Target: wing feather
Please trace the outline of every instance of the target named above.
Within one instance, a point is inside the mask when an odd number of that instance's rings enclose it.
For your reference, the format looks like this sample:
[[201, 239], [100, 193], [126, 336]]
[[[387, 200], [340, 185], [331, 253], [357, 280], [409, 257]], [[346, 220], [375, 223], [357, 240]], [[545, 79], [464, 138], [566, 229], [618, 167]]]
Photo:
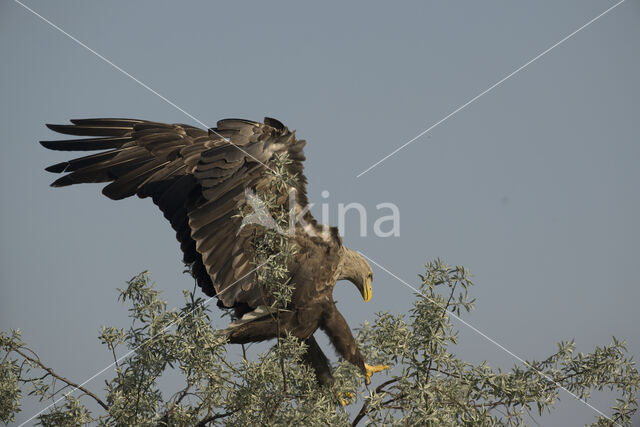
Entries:
[[222, 303], [229, 307], [242, 303], [255, 306], [263, 303], [253, 274], [249, 274], [254, 267], [251, 244], [255, 228], [249, 226], [241, 230], [238, 209], [244, 203], [245, 189], [250, 188], [255, 191], [265, 187], [271, 178], [264, 167], [275, 153], [287, 151], [293, 162], [290, 166], [292, 172], [298, 175], [298, 199], [301, 204], [306, 204], [306, 180], [302, 174], [304, 157], [303, 150], [305, 142], [299, 140], [279, 121], [267, 118], [261, 123], [240, 119], [225, 119], [218, 122], [216, 128], [207, 130], [181, 124], [170, 124], [123, 118], [72, 119], [70, 125], [47, 125], [50, 129], [63, 134], [86, 137], [79, 139], [40, 142], [47, 149], [63, 151], [101, 151], [97, 153], [53, 165], [46, 169], [51, 172], [67, 174], [53, 182], [53, 186], [65, 186], [78, 183], [107, 182], [102, 193], [115, 200], [137, 195], [142, 198], [150, 197], [163, 213], [174, 229], [186, 262], [192, 265], [192, 273], [205, 293], [212, 296], [217, 294]]

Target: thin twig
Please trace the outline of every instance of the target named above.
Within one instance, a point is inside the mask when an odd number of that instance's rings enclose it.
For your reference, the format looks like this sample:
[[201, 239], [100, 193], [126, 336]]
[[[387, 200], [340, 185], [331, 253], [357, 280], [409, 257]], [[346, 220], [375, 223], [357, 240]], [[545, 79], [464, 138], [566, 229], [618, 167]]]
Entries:
[[[108, 412], [109, 410], [109, 406], [93, 393], [82, 386], [73, 382], [70, 380], [58, 374], [52, 369], [47, 367], [42, 363], [37, 355], [34, 357], [30, 356], [23, 352], [18, 348], [12, 346], [11, 350], [17, 353], [27, 360], [35, 364], [42, 369], [47, 372], [56, 379], [58, 379], [63, 382], [72, 387], [81, 391], [92, 398], [101, 406]], [[29, 350], [29, 351], [35, 355], [33, 351]]]
[[[451, 290], [447, 303], [444, 308], [442, 312], [441, 319], [444, 319], [447, 312], [448, 312], [449, 306], [453, 297], [457, 283], [454, 283], [454, 284]], [[426, 373], [425, 384], [427, 384], [429, 380], [432, 365], [433, 361], [433, 358], [430, 358]], [[432, 336], [435, 336], [438, 332], [440, 328], [440, 323], [434, 332], [433, 332]]]
[[171, 406], [166, 412], [163, 417], [165, 421], [166, 425], [169, 425], [169, 417], [172, 412], [180, 403], [185, 397], [188, 393], [189, 389], [191, 388], [192, 384], [187, 384], [187, 386], [182, 390], [173, 395], [178, 397], [174, 400], [174, 401]]
[[197, 425], [199, 427], [204, 427], [210, 422], [216, 419], [223, 418], [232, 415], [238, 411], [230, 411], [225, 413], [219, 414], [215, 414], [211, 416], [207, 417], [200, 421]]
[[[352, 427], [355, 427], [367, 413], [368, 411], [370, 401], [366, 400], [357, 415], [354, 419], [352, 423]], [[399, 379], [395, 378], [386, 381], [379, 385], [375, 390], [376, 393], [380, 393], [386, 386], [398, 381]]]

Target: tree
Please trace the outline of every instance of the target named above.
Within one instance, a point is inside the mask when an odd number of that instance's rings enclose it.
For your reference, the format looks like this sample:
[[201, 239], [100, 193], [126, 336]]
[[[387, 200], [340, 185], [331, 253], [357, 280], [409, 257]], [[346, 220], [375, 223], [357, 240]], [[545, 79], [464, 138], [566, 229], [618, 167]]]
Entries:
[[[631, 357], [627, 357], [625, 343], [617, 340], [588, 354], [576, 353], [573, 341], [558, 343], [558, 351], [541, 361], [529, 361], [506, 372], [490, 368], [485, 362], [477, 366], [458, 359], [448, 349], [457, 343], [457, 333], [450, 318], [468, 313], [475, 302], [468, 296], [472, 283], [469, 272], [462, 266], [451, 267], [439, 260], [427, 263], [413, 307], [407, 314], [379, 313], [372, 323], [364, 323], [357, 331], [358, 344], [368, 362], [392, 364], [392, 369], [377, 377], [375, 385], [367, 386], [360, 372], [348, 362], [339, 362], [334, 368], [334, 382], [329, 386], [319, 386], [312, 369], [303, 362], [305, 344], [294, 337], [279, 338], [274, 346], [256, 358], [228, 359], [226, 334], [212, 326], [206, 301], [185, 290], [183, 308], [169, 310], [145, 271], [129, 281], [125, 289], [119, 289], [119, 300], [129, 305], [130, 328], [102, 327], [99, 338], [113, 356], [115, 376], [107, 381], [103, 394], [65, 378], [47, 365], [21, 340], [20, 331], [0, 332], [0, 421], [11, 422], [20, 410], [21, 397], [25, 391], [55, 405], [37, 418], [42, 425], [230, 425], [356, 425], [360, 423], [411, 425], [522, 425], [531, 412], [548, 413], [566, 390], [585, 401], [594, 390], [608, 389], [619, 397], [609, 417], [596, 417], [594, 425], [629, 425], [636, 410], [640, 376]], [[286, 173], [287, 156], [276, 156], [271, 170], [275, 179], [260, 197], [277, 225], [255, 230], [254, 247], [257, 278], [263, 290], [275, 297], [271, 314], [277, 317], [290, 301], [292, 284], [288, 282], [287, 262], [296, 249], [279, 230], [288, 227], [289, 218], [282, 199], [295, 177]], [[161, 390], [158, 380], [170, 371], [180, 372], [185, 385], [177, 390]], [[100, 411], [90, 411], [86, 405], [87, 399], [96, 402]], [[238, 213], [245, 218], [250, 214], [245, 208]], [[78, 390], [80, 397], [68, 392]]]
[[[597, 348], [589, 354], [575, 353], [573, 342], [560, 342], [556, 353], [541, 361], [531, 361], [505, 372], [492, 369], [486, 364], [472, 365], [456, 358], [447, 348], [458, 341], [449, 313], [461, 315], [473, 308], [468, 293], [471, 284], [468, 271], [462, 267], [450, 267], [438, 260], [427, 264], [420, 289], [423, 295], [417, 297], [408, 315], [380, 313], [372, 323], [365, 323], [358, 331], [358, 341], [368, 360], [393, 363], [393, 370], [371, 387], [366, 386], [360, 373], [349, 363], [341, 362], [335, 366], [335, 383], [328, 388], [317, 385], [312, 370], [302, 362], [305, 344], [292, 337], [283, 339], [256, 359], [227, 360], [227, 343], [222, 332], [211, 326], [208, 305], [185, 290], [185, 304], [180, 310], [168, 310], [146, 272], [134, 277], [120, 293], [119, 299], [130, 305], [131, 326], [127, 330], [108, 327], [102, 329], [100, 339], [114, 358], [115, 376], [107, 382], [103, 395], [81, 386], [81, 399], [67, 393], [78, 386], [49, 367], [20, 339], [19, 330], [0, 334], [1, 357], [0, 371], [0, 421], [11, 422], [19, 409], [23, 388], [45, 400], [65, 396], [46, 413], [37, 418], [42, 425], [252, 425], [256, 424], [355, 425], [362, 422], [433, 425], [469, 424], [478, 425], [520, 425], [531, 411], [541, 414], [552, 409], [565, 389], [586, 400], [593, 390], [609, 389], [619, 395], [609, 419], [599, 416], [593, 425], [628, 425], [636, 409], [640, 377], [623, 343], [614, 338], [610, 345]], [[159, 389], [158, 379], [170, 369], [178, 370], [184, 379], [184, 388], [172, 391]], [[91, 413], [82, 401], [88, 399], [97, 402], [103, 413]], [[355, 411], [348, 411], [339, 403], [346, 395]], [[118, 359], [117, 354], [123, 345], [131, 351], [130, 356]]]

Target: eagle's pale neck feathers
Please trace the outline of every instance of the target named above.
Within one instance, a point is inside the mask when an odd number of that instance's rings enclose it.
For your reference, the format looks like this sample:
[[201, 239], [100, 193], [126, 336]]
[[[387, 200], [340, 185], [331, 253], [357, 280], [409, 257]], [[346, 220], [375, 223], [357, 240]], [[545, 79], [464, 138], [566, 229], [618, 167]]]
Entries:
[[372, 291], [371, 284], [373, 275], [371, 267], [364, 257], [357, 252], [343, 246], [343, 249], [340, 266], [340, 270], [338, 276], [338, 280], [347, 280], [353, 283], [358, 289], [366, 302], [371, 299]]

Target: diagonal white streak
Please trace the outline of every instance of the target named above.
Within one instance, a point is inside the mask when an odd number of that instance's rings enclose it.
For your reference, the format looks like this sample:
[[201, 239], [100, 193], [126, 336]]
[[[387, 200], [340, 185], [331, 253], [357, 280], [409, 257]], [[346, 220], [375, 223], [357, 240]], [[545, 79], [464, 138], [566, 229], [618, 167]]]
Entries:
[[165, 332], [186, 316], [192, 313], [196, 310], [207, 305], [210, 301], [228, 290], [258, 269], [268, 263], [273, 258], [271, 257], [259, 265], [231, 284], [224, 290], [205, 300], [199, 304], [190, 311], [181, 315], [174, 321], [168, 324], [162, 331], [157, 333], [129, 351], [115, 360], [113, 362], [97, 372], [67, 393], [57, 399], [52, 403], [19, 425], [19, 427], [23, 426], [59, 402], [67, 396], [74, 393], [78, 390], [102, 374], [133, 354], [137, 350], [141, 347], [150, 343], [159, 335]]
[[[534, 368], [526, 361], [485, 333], [481, 331], [454, 313], [447, 310], [447, 314], [448, 314], [502, 350], [517, 360], [533, 369], [546, 379], [560, 388], [602, 416], [613, 422], [611, 418], [598, 409], [563, 386], [555, 381], [540, 370]], [[442, 305], [402, 279], [360, 251], [359, 252], [362, 256], [382, 270], [418, 294], [427, 299], [444, 310], [447, 308]]]
[[518, 68], [489, 87], [454, 110], [407, 142], [397, 148], [387, 155], [358, 174], [355, 178], [358, 178], [365, 174], [415, 141], [459, 112], [521, 71], [578, 33], [623, 3], [626, 0], [621, 0], [609, 8], [577, 29]]
[[67, 37], [99, 58], [155, 95], [199, 124], [212, 132], [234, 147], [266, 168], [275, 173], [275, 171], [264, 163], [237, 145], [231, 142], [230, 138], [225, 137], [191, 114], [137, 78], [113, 62], [58, 26], [20, 1], [14, 0], [14, 2], [18, 4]]

